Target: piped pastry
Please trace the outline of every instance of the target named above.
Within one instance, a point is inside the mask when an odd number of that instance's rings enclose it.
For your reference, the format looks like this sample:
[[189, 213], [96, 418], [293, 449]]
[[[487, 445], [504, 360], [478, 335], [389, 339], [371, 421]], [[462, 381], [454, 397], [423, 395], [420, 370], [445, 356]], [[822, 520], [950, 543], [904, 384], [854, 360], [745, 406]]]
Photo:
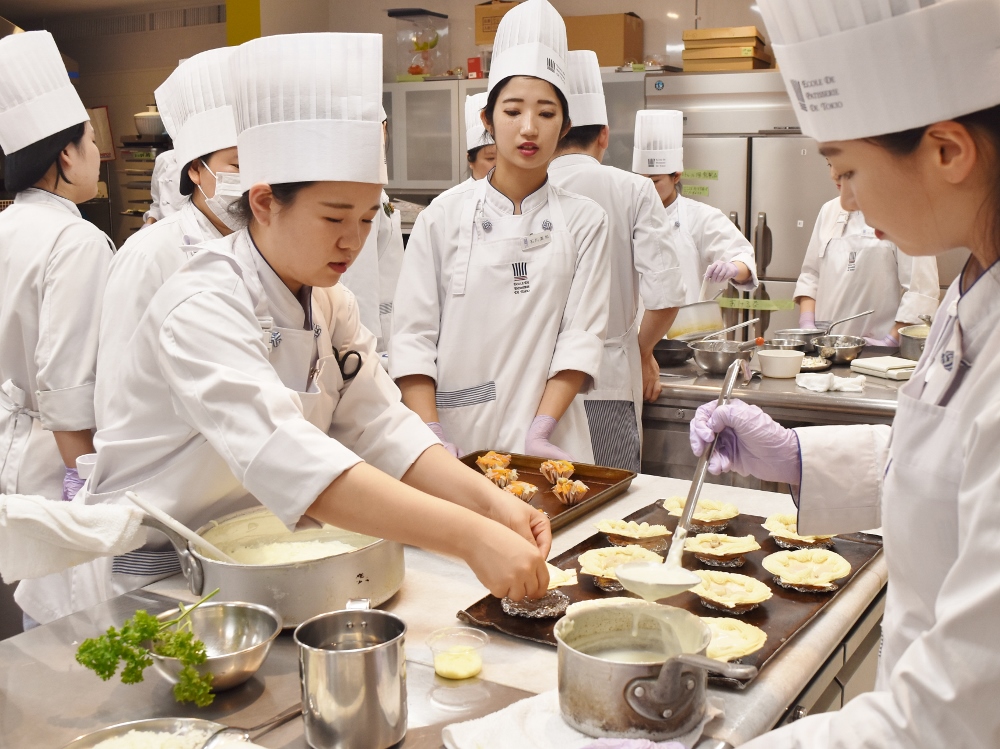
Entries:
[[497, 486], [502, 489], [518, 479], [518, 473], [516, 469], [500, 468], [492, 468], [485, 471], [485, 476], [493, 482]]
[[695, 574], [702, 578], [702, 582], [691, 590], [707, 608], [737, 615], [747, 613], [772, 597], [772, 591], [765, 583], [748, 576], [731, 572], [695, 570]]
[[733, 618], [725, 617], [699, 617], [709, 627], [712, 637], [706, 652], [707, 657], [724, 662], [731, 662], [758, 651], [763, 647], [767, 639], [766, 633], [758, 627]]
[[[730, 521], [738, 516], [739, 512], [735, 505], [710, 499], [699, 499], [692, 518], [691, 530], [697, 533], [718, 533], [726, 529]], [[681, 517], [686, 498], [674, 496], [664, 500], [663, 506], [671, 515]]]
[[507, 468], [512, 460], [510, 454], [503, 454], [493, 451], [489, 451], [476, 459], [477, 465], [484, 473], [490, 469]]
[[563, 460], [546, 460], [540, 464], [539, 470], [546, 479], [551, 483], [555, 484], [558, 478], [568, 479], [575, 471], [575, 467], [571, 462]]
[[800, 535], [797, 531], [797, 519], [796, 515], [776, 514], [768, 517], [761, 526], [769, 531], [776, 544], [781, 547], [787, 549], [830, 548], [833, 544], [833, 536], [821, 535]]
[[761, 563], [765, 570], [773, 574], [776, 582], [783, 587], [802, 592], [834, 592], [839, 586], [834, 582], [851, 574], [851, 565], [845, 558], [834, 552], [826, 549], [802, 549], [794, 551], [782, 551], [766, 556]]
[[573, 481], [567, 478], [558, 478], [552, 488], [552, 492], [562, 504], [571, 506], [580, 503], [589, 491], [589, 487], [580, 480]]
[[741, 567], [744, 563], [746, 554], [761, 548], [754, 536], [735, 537], [722, 534], [713, 534], [709, 533], [686, 538], [685, 543], [685, 550], [692, 553], [699, 561], [709, 566], [731, 568]]
[[652, 525], [646, 522], [629, 521], [613, 519], [603, 519], [594, 525], [601, 532], [605, 534], [611, 544], [618, 546], [626, 546], [632, 544], [654, 551], [664, 551], [667, 547], [667, 540], [671, 533], [664, 525], [654, 524]]
[[538, 491], [538, 486], [525, 481], [514, 480], [505, 486], [504, 490], [514, 495], [527, 503]]
[[581, 573], [592, 576], [597, 587], [607, 592], [621, 592], [623, 588], [616, 575], [615, 569], [624, 564], [636, 561], [649, 561], [663, 563], [663, 558], [651, 551], [636, 545], [631, 545], [622, 547], [615, 546], [590, 550], [583, 553], [578, 558]]

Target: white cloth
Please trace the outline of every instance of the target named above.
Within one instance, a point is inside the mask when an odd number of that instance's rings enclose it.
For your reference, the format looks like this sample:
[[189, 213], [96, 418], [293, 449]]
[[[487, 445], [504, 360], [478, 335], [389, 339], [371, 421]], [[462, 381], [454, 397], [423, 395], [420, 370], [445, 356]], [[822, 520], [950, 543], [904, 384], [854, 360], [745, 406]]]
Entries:
[[673, 174], [683, 171], [683, 113], [675, 110], [638, 110], [636, 114], [635, 122], [632, 171], [644, 175]]
[[102, 556], [122, 554], [137, 548], [146, 542], [146, 528], [140, 526], [144, 512], [134, 507], [104, 505], [88, 506], [81, 503], [47, 499], [39, 496], [0, 495], [0, 575], [6, 583], [48, 575]]
[[568, 70], [567, 84], [568, 88], [567, 97], [572, 127], [595, 125], [608, 125], [608, 117], [599, 63], [596, 53], [591, 50], [576, 50], [568, 52], [567, 58]]
[[866, 379], [863, 375], [856, 377], [838, 377], [828, 371], [827, 373], [801, 373], [795, 376], [796, 385], [811, 391], [819, 393], [832, 391], [845, 392], [863, 392]]
[[[803, 133], [821, 142], [859, 139], [911, 129], [1000, 105], [1000, 5], [994, 0], [869, 0], [809, 2], [798, 0], [761, 0], [760, 5], [788, 93], [793, 102]], [[928, 50], [947, 50], [947, 55], [928, 54]]]
[[[569, 727], [561, 715], [558, 692], [554, 690], [521, 700], [501, 710], [478, 719], [446, 726], [442, 733], [442, 740], [447, 749], [583, 749], [597, 740]], [[656, 745], [668, 749], [679, 745], [690, 748], [698, 742], [707, 723], [722, 715], [721, 702], [710, 697], [705, 716], [701, 723], [687, 734]]]
[[843, 323], [835, 329], [836, 334], [882, 338], [891, 332], [896, 322], [915, 324], [920, 322], [920, 315], [934, 316], [940, 294], [936, 256], [910, 257], [888, 240], [879, 240], [871, 227], [867, 226], [862, 213], [842, 210], [839, 197], [825, 203], [818, 215], [794, 292], [794, 298], [809, 297], [816, 300], [815, 319], [829, 322], [874, 308], [874, 314]]
[[46, 31], [31, 31], [6, 35], [0, 40], [0, 79], [4, 83], [0, 87], [0, 149], [8, 155], [74, 125], [88, 121], [89, 116], [70, 79], [64, 63], [52, 35]]
[[[399, 393], [379, 363], [373, 336], [360, 325], [356, 301], [343, 286], [312, 290], [305, 307], [278, 278], [252, 244], [247, 229], [207, 244], [162, 285], [152, 300], [120, 362], [116, 397], [110, 405], [105, 426], [94, 436], [98, 461], [78, 500], [88, 503], [128, 504], [125, 492], [132, 489], [188, 527], [197, 528], [210, 520], [261, 502], [290, 528], [340, 473], [363, 460], [398, 479], [436, 439], [427, 427], [401, 403]], [[19, 604], [33, 618], [44, 623], [125, 591], [111, 574], [111, 560], [99, 560], [59, 577], [22, 583], [16, 594]], [[358, 351], [363, 363], [356, 377], [345, 382], [335, 356]], [[136, 587], [152, 580], [131, 574], [126, 583]]]
[[884, 619], [879, 679], [875, 691], [857, 696], [837, 712], [811, 716], [743, 745], [748, 749], [851, 749], [877, 747], [993, 749], [1000, 735], [1000, 715], [995, 706], [1000, 687], [1000, 653], [996, 646], [996, 623], [1000, 618], [1000, 592], [996, 572], [1000, 564], [1000, 479], [997, 456], [1000, 433], [1000, 329], [1000, 264], [995, 264], [960, 297], [957, 280], [946, 294], [913, 379], [899, 389], [899, 403], [893, 426], [856, 425], [797, 429], [802, 457], [798, 526], [801, 534], [840, 533], [882, 526], [889, 579]]
[[190, 202], [190, 197], [183, 195], [180, 191], [181, 171], [182, 165], [178, 164], [175, 152], [171, 149], [160, 153], [155, 159], [151, 179], [151, 205], [143, 216], [144, 222], [151, 217], [157, 221], [161, 220], [182, 208], [186, 203]]
[[33, 187], [18, 194], [13, 205], [0, 214], [0, 384], [0, 493], [41, 495], [51, 499], [60, 499], [65, 469], [51, 432], [89, 430], [95, 426], [94, 389], [100, 308], [114, 247], [106, 235], [83, 218], [73, 202]]
[[363, 249], [349, 269], [341, 276], [341, 283], [353, 293], [357, 301], [361, 322], [376, 338], [379, 355], [388, 352], [388, 343], [391, 336], [393, 301], [403, 259], [404, 249], [399, 211], [393, 208], [388, 196], [383, 191], [381, 199], [382, 209], [377, 213]]
[[[560, 371], [575, 370], [596, 378], [601, 367], [608, 316], [610, 270], [607, 255], [607, 216], [598, 204], [548, 183], [522, 201], [520, 214], [515, 216], [512, 202], [492, 186], [488, 178], [459, 187], [439, 197], [417, 218], [405, 254], [395, 301], [389, 366], [393, 379], [422, 374], [436, 381], [438, 417], [451, 441], [466, 450], [487, 448], [523, 453], [524, 440], [548, 380]], [[574, 400], [556, 428], [550, 441], [581, 462], [592, 462], [592, 450], [583, 404]]]
[[236, 146], [237, 136], [232, 106], [233, 92], [229, 69], [229, 60], [233, 51], [232, 46], [204, 51], [183, 61], [153, 93], [165, 127], [173, 142], [176, 159], [181, 167], [217, 151]]
[[567, 41], [565, 24], [560, 14], [547, 0], [526, 0], [507, 12], [499, 23], [493, 45], [493, 52], [487, 90], [491, 92], [494, 86], [510, 76], [531, 76], [547, 81], [565, 94], [567, 93]]
[[487, 103], [488, 95], [485, 91], [475, 94], [466, 96], [464, 111], [464, 125], [466, 132], [466, 139], [467, 151], [493, 143], [492, 139], [487, 132], [480, 116]]
[[716, 208], [678, 194], [674, 201], [667, 207], [667, 242], [673, 248], [682, 269], [686, 304], [698, 302], [705, 273], [710, 265], [715, 261], [743, 262], [750, 271], [751, 277], [744, 283], [729, 282], [737, 289], [743, 291], [753, 291], [758, 285], [754, 248], [729, 218]]
[[[611, 276], [608, 327], [601, 370], [590, 393], [579, 398], [596, 401], [616, 401], [632, 405], [632, 423], [627, 435], [622, 432], [627, 423], [617, 420], [607, 425], [608, 414], [587, 413], [596, 459], [602, 465], [638, 470], [638, 454], [642, 407], [642, 376], [638, 345], [637, 316], [641, 305], [646, 309], [656, 310], [684, 305], [685, 293], [680, 265], [672, 247], [667, 241], [666, 212], [650, 179], [602, 164], [585, 154], [567, 154], [554, 159], [549, 166], [549, 180], [568, 191], [588, 197], [604, 208], [608, 216], [608, 255]], [[617, 456], [617, 452], [627, 445], [635, 451], [634, 460], [627, 465], [617, 462], [601, 462], [602, 449], [598, 442], [606, 444], [609, 455]], [[603, 420], [608, 428], [603, 429], [599, 425]]]
[[387, 180], [382, 128], [382, 38], [381, 34], [301, 33], [261, 37], [245, 43], [234, 51], [231, 60], [242, 191], [247, 191], [252, 185], [312, 181], [341, 181], [385, 184]]
[[101, 429], [106, 422], [105, 415], [111, 401], [118, 397], [117, 377], [129, 343], [154, 295], [167, 278], [177, 271], [194, 251], [197, 244], [222, 237], [220, 233], [195, 204], [189, 200], [179, 211], [135, 234], [128, 239], [112, 260], [101, 315], [95, 394], [96, 425]]

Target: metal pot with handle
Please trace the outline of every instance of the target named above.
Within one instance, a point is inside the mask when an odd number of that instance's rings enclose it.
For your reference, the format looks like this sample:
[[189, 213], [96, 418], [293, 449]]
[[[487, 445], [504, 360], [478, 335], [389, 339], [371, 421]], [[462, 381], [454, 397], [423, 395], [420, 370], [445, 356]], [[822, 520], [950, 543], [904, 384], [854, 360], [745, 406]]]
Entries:
[[573, 604], [555, 626], [558, 654], [558, 686], [561, 712], [567, 724], [592, 737], [637, 738], [659, 741], [687, 734], [703, 720], [707, 707], [707, 673], [712, 672], [741, 680], [757, 674], [754, 666], [724, 663], [704, 656], [712, 634], [698, 617], [681, 609], [634, 599], [618, 598]]

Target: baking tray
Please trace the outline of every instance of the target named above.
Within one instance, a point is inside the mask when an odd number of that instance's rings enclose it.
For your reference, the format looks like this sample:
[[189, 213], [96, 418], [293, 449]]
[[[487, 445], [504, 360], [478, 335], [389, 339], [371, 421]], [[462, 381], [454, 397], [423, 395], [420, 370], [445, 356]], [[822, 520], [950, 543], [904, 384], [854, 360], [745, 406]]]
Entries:
[[[574, 462], [575, 471], [571, 479], [583, 481], [590, 489], [584, 500], [576, 505], [568, 506], [560, 502], [551, 491], [552, 484], [541, 474], [539, 467], [545, 458], [512, 453], [502, 453], [511, 455], [510, 466], [518, 471], [519, 479], [537, 485], [538, 491], [528, 504], [546, 513], [553, 532], [625, 492], [637, 474], [631, 471], [579, 463]], [[475, 461], [489, 450], [481, 450], [463, 456], [460, 460], [481, 473]]]
[[[760, 564], [765, 556], [781, 550], [762, 526], [764, 518], [742, 514], [730, 523], [725, 533], [735, 536], [754, 535], [761, 546], [760, 550], [747, 554], [745, 565], [731, 571], [764, 581], [772, 590], [772, 598], [738, 618], [763, 630], [768, 635], [763, 649], [740, 659], [741, 663], [757, 666], [759, 672], [775, 654], [818, 614], [882, 549], [881, 538], [866, 534], [843, 535], [835, 537], [833, 549], [852, 565], [851, 575], [837, 583], [841, 586], [833, 593], [799, 593], [779, 586]], [[552, 646], [557, 644], [552, 630], [557, 619], [529, 619], [503, 614], [499, 598], [487, 596], [457, 615], [459, 619], [473, 625], [497, 630], [512, 636]], [[551, 564], [564, 569], [577, 568], [577, 556], [588, 550], [610, 546], [603, 534], [598, 533], [551, 560]], [[629, 594], [601, 592], [592, 582], [592, 578], [581, 575], [578, 585], [559, 587], [574, 602]], [[629, 515], [626, 519], [665, 525], [672, 531], [679, 519], [668, 514], [660, 501]], [[706, 617], [728, 615], [703, 606], [694, 594], [685, 592], [668, 600], [669, 604]], [[710, 682], [744, 688], [753, 680], [736, 680], [710, 675]], [[683, 565], [690, 569], [715, 569], [702, 564], [686, 552]]]

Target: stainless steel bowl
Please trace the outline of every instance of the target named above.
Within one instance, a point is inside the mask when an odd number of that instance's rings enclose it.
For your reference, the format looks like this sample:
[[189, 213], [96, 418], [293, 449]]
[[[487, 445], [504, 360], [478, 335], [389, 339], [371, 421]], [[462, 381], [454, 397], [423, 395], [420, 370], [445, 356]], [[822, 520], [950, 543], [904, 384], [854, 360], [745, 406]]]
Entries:
[[848, 364], [859, 356], [865, 345], [865, 341], [863, 337], [830, 335], [814, 338], [813, 342], [819, 355], [831, 361], [835, 364]]
[[131, 731], [168, 733], [178, 736], [185, 736], [195, 732], [215, 733], [226, 729], [225, 725], [211, 721], [193, 718], [154, 718], [131, 721], [108, 726], [92, 732], [78, 738], [66, 745], [62, 749], [92, 749], [105, 741], [127, 735]]
[[653, 352], [654, 357], [660, 367], [665, 367], [678, 366], [690, 359], [693, 353], [687, 342], [679, 340], [663, 339], [655, 344]]
[[[204, 603], [189, 614], [194, 635], [204, 643], [208, 659], [195, 668], [203, 675], [209, 673], [213, 674], [212, 691], [219, 692], [238, 686], [252, 677], [263, 663], [274, 640], [282, 630], [281, 616], [271, 608], [257, 604], [238, 602]], [[153, 653], [154, 667], [169, 683], [177, 683], [182, 666], [177, 659]], [[160, 622], [176, 618], [180, 612], [175, 609], [159, 615]]]
[[713, 341], [699, 341], [688, 344], [694, 354], [694, 360], [701, 368], [711, 374], [722, 375], [726, 374], [729, 366], [738, 359], [750, 360], [754, 350], [739, 351], [739, 343], [734, 341]]
[[765, 340], [762, 346], [763, 350], [784, 350], [805, 351], [806, 345], [803, 341], [796, 339], [777, 338], [775, 339]]
[[813, 340], [818, 337], [825, 336], [827, 332], [825, 329], [816, 328], [812, 329], [784, 329], [775, 331], [774, 336], [777, 339], [790, 339], [802, 342], [805, 346], [804, 351], [808, 353], [815, 351]]

